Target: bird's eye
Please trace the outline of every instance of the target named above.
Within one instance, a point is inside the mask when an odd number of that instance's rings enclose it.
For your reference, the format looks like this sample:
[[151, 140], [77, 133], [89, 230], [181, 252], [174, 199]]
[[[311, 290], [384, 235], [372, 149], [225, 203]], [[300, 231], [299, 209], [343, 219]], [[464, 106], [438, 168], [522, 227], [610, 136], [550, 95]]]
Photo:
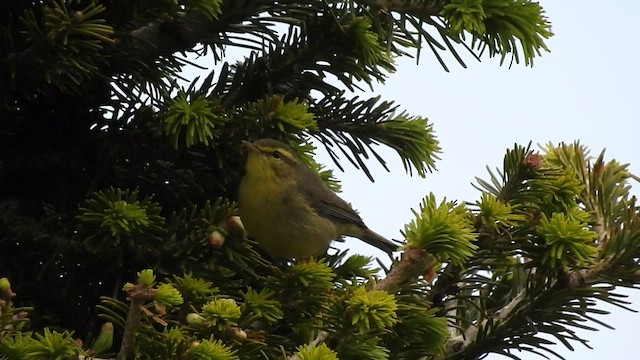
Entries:
[[271, 154], [272, 157], [277, 159], [281, 158], [282, 155], [281, 154], [279, 151], [273, 151]]

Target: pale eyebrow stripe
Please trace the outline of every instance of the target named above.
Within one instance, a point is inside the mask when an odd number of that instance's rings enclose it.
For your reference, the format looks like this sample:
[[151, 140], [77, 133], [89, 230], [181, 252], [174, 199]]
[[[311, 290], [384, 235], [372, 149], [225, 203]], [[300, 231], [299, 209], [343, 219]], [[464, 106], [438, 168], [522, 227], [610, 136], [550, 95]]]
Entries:
[[265, 153], [270, 153], [274, 151], [278, 151], [281, 154], [287, 158], [291, 161], [295, 161], [296, 160], [294, 156], [287, 151], [283, 149], [279, 148], [269, 147], [263, 147], [259, 149]]

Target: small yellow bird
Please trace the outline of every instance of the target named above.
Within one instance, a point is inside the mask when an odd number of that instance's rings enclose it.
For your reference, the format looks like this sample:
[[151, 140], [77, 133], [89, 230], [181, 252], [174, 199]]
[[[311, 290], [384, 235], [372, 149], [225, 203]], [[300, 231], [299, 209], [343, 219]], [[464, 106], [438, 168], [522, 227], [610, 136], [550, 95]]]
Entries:
[[242, 221], [251, 236], [272, 256], [284, 258], [304, 258], [324, 255], [331, 241], [343, 235], [356, 237], [390, 254], [397, 249], [397, 245], [369, 229], [358, 214], [348, 204], [325, 185], [318, 174], [301, 162], [291, 148], [283, 143], [272, 139], [262, 139], [251, 143], [242, 141], [248, 152], [245, 174], [239, 186], [239, 210]]

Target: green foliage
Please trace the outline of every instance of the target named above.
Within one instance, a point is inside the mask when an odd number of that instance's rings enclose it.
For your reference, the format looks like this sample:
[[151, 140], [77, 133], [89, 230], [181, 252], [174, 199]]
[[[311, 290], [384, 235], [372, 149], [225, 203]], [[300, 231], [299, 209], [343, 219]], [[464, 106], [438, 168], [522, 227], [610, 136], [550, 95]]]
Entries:
[[198, 343], [189, 349], [186, 355], [188, 360], [233, 360], [238, 359], [233, 350], [223, 344], [220, 340], [208, 339]]
[[397, 339], [395, 343], [389, 344], [391, 349], [398, 350], [398, 359], [414, 359], [420, 356], [424, 356], [429, 355], [437, 358], [443, 356], [447, 350], [445, 344], [450, 335], [446, 318], [437, 316], [438, 308], [427, 309], [424, 303], [415, 303], [415, 299], [411, 299], [414, 301], [399, 301], [399, 305], [397, 313], [399, 320], [392, 330], [396, 333]]
[[283, 272], [277, 271], [269, 279], [269, 288], [276, 289], [282, 298], [286, 300], [287, 310], [291, 311], [296, 314], [303, 323], [318, 313], [326, 304], [331, 295], [330, 291], [334, 288], [334, 280], [336, 276], [331, 267], [324, 263], [312, 258], [306, 260], [297, 262]]
[[42, 334], [36, 333], [32, 339], [31, 337], [24, 349], [25, 359], [34, 360], [65, 360], [73, 357], [77, 357], [81, 352], [74, 340], [71, 332], [65, 331], [61, 333], [45, 329]]
[[397, 151], [403, 162], [405, 170], [410, 174], [412, 173], [411, 168], [413, 167], [419, 176], [425, 177], [428, 171], [435, 169], [435, 161], [440, 159], [437, 155], [441, 150], [439, 143], [434, 136], [433, 125], [427, 123], [427, 120], [420, 117], [411, 117], [404, 113], [394, 116], [379, 124], [387, 135], [379, 140], [382, 143], [387, 145]]
[[[147, 360], [164, 358], [165, 359], [174, 358], [178, 356], [184, 356], [199, 343], [188, 336], [177, 328], [173, 328], [169, 330], [164, 329], [159, 331], [149, 332], [142, 337], [136, 339], [136, 345], [139, 350], [139, 358]], [[220, 352], [214, 351], [214, 354], [226, 353], [223, 348]], [[201, 354], [202, 347], [196, 354]], [[210, 352], [202, 351], [206, 354], [210, 354]], [[210, 339], [204, 339], [208, 341]]]
[[96, 246], [103, 247], [118, 246], [123, 237], [145, 234], [161, 233], [164, 219], [160, 214], [161, 209], [157, 203], [152, 202], [150, 196], [138, 201], [138, 191], [131, 191], [111, 188], [105, 191], [99, 191], [88, 197], [79, 209], [81, 213], [77, 217], [83, 225], [82, 230], [89, 234], [86, 238], [87, 246]]
[[228, 120], [224, 115], [220, 115], [221, 107], [215, 102], [207, 98], [202, 94], [190, 94], [181, 90], [174, 98], [165, 102], [164, 107], [164, 111], [162, 117], [165, 123], [165, 133], [170, 139], [172, 145], [177, 150], [182, 143], [188, 148], [196, 144], [210, 145], [211, 140], [217, 141], [220, 135], [220, 129]]
[[324, 344], [318, 346], [314, 345], [308, 345], [300, 347], [299, 351], [294, 356], [295, 359], [304, 360], [338, 360], [337, 354], [332, 350]]
[[110, 351], [113, 345], [114, 335], [114, 327], [112, 323], [108, 322], [103, 324], [100, 330], [100, 333], [91, 346], [90, 349], [93, 354], [100, 355], [107, 353]]
[[371, 340], [358, 337], [350, 337], [341, 345], [338, 351], [338, 357], [344, 359], [357, 359], [380, 360], [385, 360], [389, 359], [389, 350], [384, 347], [377, 344], [379, 339], [375, 338]]
[[[11, 336], [16, 336], [20, 337], [22, 331], [26, 330], [29, 322], [26, 312], [32, 309], [25, 307], [16, 307], [10, 299], [16, 295], [11, 288], [11, 282], [5, 277], [0, 278], [0, 279], [0, 341], [8, 340], [8, 343], [2, 346], [13, 348]], [[16, 343], [17, 349], [16, 351], [20, 353], [21, 348], [20, 343]]]
[[[0, 279], [0, 354], [9, 360], [18, 359], [25, 359], [33, 349], [30, 347], [33, 340], [33, 334], [24, 330], [28, 329], [29, 320], [27, 311], [32, 310], [25, 307], [16, 307], [10, 299], [16, 295], [12, 291], [10, 282], [5, 276]], [[41, 352], [36, 354], [40, 356]], [[55, 345], [58, 345], [57, 340]]]
[[29, 351], [28, 346], [31, 340], [30, 336], [19, 333], [12, 337], [3, 337], [0, 341], [0, 353], [8, 360], [15, 360], [26, 359]]
[[487, 193], [482, 193], [481, 201], [477, 201], [476, 204], [478, 208], [478, 218], [486, 228], [493, 230], [494, 232], [498, 232], [498, 229], [507, 229], [518, 225], [518, 223], [524, 221], [525, 217], [521, 214], [514, 214], [511, 205], [503, 203], [494, 196]]
[[[380, 272], [380, 268], [371, 267], [372, 258], [367, 256], [357, 254], [347, 257], [345, 261], [338, 265], [335, 269], [335, 274], [341, 278], [368, 278], [373, 277]], [[346, 252], [342, 254], [346, 257]]]
[[248, 107], [248, 113], [255, 117], [259, 120], [283, 133], [292, 132], [296, 132], [308, 130], [315, 130], [317, 126], [314, 120], [314, 115], [308, 111], [308, 106], [297, 99], [290, 101], [284, 101], [283, 96], [269, 96], [255, 102]]
[[308, 288], [315, 288], [321, 291], [332, 287], [332, 281], [336, 275], [330, 267], [323, 263], [313, 259], [308, 260], [299, 262], [291, 267], [289, 275], [296, 283]]
[[281, 309], [281, 304], [278, 300], [273, 300], [274, 292], [268, 289], [263, 289], [259, 292], [257, 292], [251, 288], [248, 288], [246, 292], [241, 292], [243, 299], [243, 313], [249, 313], [257, 319], [261, 319], [268, 322], [270, 324], [274, 324], [283, 318], [284, 315]]
[[189, 274], [182, 276], [173, 275], [171, 281], [173, 285], [187, 301], [194, 301], [200, 298], [210, 296], [217, 293], [218, 289], [210, 282], [200, 278], [196, 278]]
[[346, 27], [351, 33], [355, 50], [362, 55], [361, 60], [364, 65], [373, 66], [380, 64], [388, 71], [393, 71], [393, 61], [384, 45], [379, 40], [379, 35], [372, 30], [372, 26], [373, 20], [368, 17], [357, 17], [352, 19], [350, 24]]
[[[628, 271], [637, 266], [637, 262], [623, 256], [635, 256], [620, 247], [619, 239], [624, 239], [631, 250], [636, 251], [638, 231], [637, 222], [640, 212], [629, 192], [629, 181], [638, 179], [613, 160], [605, 165], [602, 154], [596, 159], [590, 157], [588, 149], [578, 143], [545, 146], [543, 154], [536, 154], [527, 148], [517, 146], [507, 151], [502, 168], [487, 181], [478, 180], [484, 196], [478, 206], [476, 223], [479, 227], [476, 255], [465, 262], [465, 269], [447, 265], [441, 270], [439, 279], [433, 288], [439, 295], [433, 299], [441, 302], [457, 326], [463, 328], [448, 341], [447, 352], [452, 358], [469, 357], [479, 353], [494, 352], [505, 355], [516, 349], [540, 354], [544, 352], [555, 353], [548, 345], [553, 344], [543, 334], [550, 335], [571, 350], [574, 342], [586, 344], [587, 340], [576, 334], [575, 328], [597, 330], [588, 321], [608, 326], [593, 316], [606, 313], [597, 307], [597, 301], [603, 301], [626, 308], [627, 302], [614, 292], [616, 286], [632, 286], [638, 279]], [[516, 215], [516, 220], [502, 223], [488, 214]], [[464, 343], [470, 336], [477, 342], [468, 345]], [[447, 293], [446, 289], [455, 284], [455, 292]], [[609, 246], [621, 251], [614, 256]], [[530, 314], [523, 318], [518, 314]], [[618, 214], [613, 221], [612, 213]]]
[[196, 9], [200, 11], [207, 16], [209, 20], [213, 20], [218, 19], [222, 12], [221, 8], [223, 0], [173, 0], [176, 4], [180, 4], [188, 8]]
[[138, 271], [137, 282], [140, 284], [146, 286], [151, 287], [155, 285], [156, 278], [153, 272], [154, 271], [150, 269], [146, 269], [139, 272]]
[[184, 302], [182, 296], [178, 290], [174, 288], [172, 284], [161, 284], [156, 288], [156, 292], [155, 297], [156, 301], [162, 304], [174, 306], [180, 305]]
[[[103, 61], [99, 55], [105, 45], [111, 46], [115, 44], [113, 27], [107, 24], [106, 20], [100, 17], [106, 10], [105, 6], [97, 3], [88, 3], [86, 7], [75, 10], [70, 8], [66, 2], [57, 0], [44, 3], [37, 15], [35, 9], [26, 9], [21, 13], [15, 14], [19, 21], [15, 26], [23, 38], [13, 44], [24, 47], [21, 52], [15, 52], [9, 59], [10, 75], [8, 84], [11, 89], [20, 91], [22, 95], [37, 101], [37, 95], [50, 95], [49, 86], [66, 92], [80, 93], [86, 83], [99, 74], [99, 67]], [[26, 74], [27, 69], [21, 63], [29, 59], [35, 60], [39, 69], [36, 73]], [[18, 81], [23, 76], [33, 77], [35, 84], [25, 84]], [[48, 86], [44, 88], [36, 86], [45, 82]], [[30, 95], [27, 91], [34, 91]]]
[[524, 0], [453, 0], [444, 5], [440, 14], [445, 18], [452, 34], [464, 37], [464, 32], [471, 33], [474, 42], [480, 50], [488, 49], [490, 56], [501, 55], [501, 64], [509, 54], [517, 64], [520, 60], [520, 54], [518, 50], [518, 43], [521, 50], [523, 59], [526, 65], [532, 65], [534, 57], [541, 54], [541, 50], [549, 51], [543, 42], [552, 36], [549, 23], [541, 6], [537, 3]]
[[474, 0], [472, 1], [452, 1], [443, 7], [441, 14], [448, 19], [451, 30], [455, 33], [460, 33], [465, 29], [471, 32], [481, 33], [479, 34], [485, 33], [486, 29], [484, 25], [484, 20], [486, 17], [483, 6], [483, 0]]
[[218, 327], [218, 329], [222, 329], [225, 327], [232, 325], [237, 325], [236, 321], [240, 318], [241, 312], [240, 308], [233, 299], [218, 298], [209, 302], [202, 307], [202, 313], [204, 318], [210, 321], [212, 325]]
[[392, 326], [397, 320], [396, 312], [397, 305], [393, 296], [383, 291], [368, 291], [361, 286], [353, 291], [350, 298], [345, 301], [347, 305], [347, 310], [351, 315], [352, 321], [352, 325], [357, 325], [358, 331], [362, 334], [379, 331]]
[[[386, 168], [386, 163], [371, 145], [379, 142], [395, 150], [402, 160], [406, 171], [411, 173], [414, 168], [419, 176], [426, 176], [427, 172], [435, 168], [435, 162], [438, 158], [437, 154], [441, 151], [439, 144], [434, 134], [433, 127], [426, 119], [416, 116], [410, 116], [403, 112], [396, 114], [397, 107], [392, 102], [384, 101], [380, 102], [380, 96], [360, 101], [357, 96], [351, 99], [343, 98], [344, 91], [331, 97], [327, 97], [313, 106], [320, 132], [312, 135], [323, 143], [326, 149], [338, 167], [343, 168], [338, 162], [339, 157], [336, 152], [334, 146], [355, 166], [365, 172], [369, 178], [373, 180], [366, 164], [362, 157], [367, 158], [369, 153]], [[348, 122], [342, 121], [346, 118], [352, 120]]]
[[597, 250], [594, 241], [597, 237], [596, 233], [585, 229], [587, 224], [575, 219], [569, 219], [562, 213], [553, 213], [550, 219], [543, 214], [539, 224], [538, 232], [543, 236], [547, 250], [542, 260], [543, 265], [548, 263], [551, 268], [561, 268], [567, 272], [572, 264], [572, 268], [581, 267], [585, 267], [592, 263]]
[[556, 189], [553, 194], [552, 198], [549, 202], [555, 203], [566, 209], [574, 206], [577, 198], [584, 189], [584, 185], [576, 178], [575, 174], [569, 172], [566, 174], [560, 176], [552, 180], [552, 186]]
[[[139, 271], [137, 284], [129, 284], [124, 288], [129, 294], [131, 307], [114, 299], [104, 299], [101, 308], [103, 317], [126, 329], [131, 309], [139, 295], [145, 296], [144, 302], [134, 307], [144, 306], [139, 325], [142, 336], [136, 337], [137, 349], [145, 354], [143, 358], [169, 357], [187, 352], [204, 341], [216, 339], [218, 345], [223, 345], [240, 358], [253, 359], [259, 351], [269, 351], [262, 339], [268, 343], [279, 338], [274, 329], [290, 327], [302, 335], [316, 333], [326, 320], [334, 324], [344, 323], [344, 327], [333, 329], [345, 335], [334, 352], [346, 358], [369, 354], [374, 358], [387, 359], [390, 353], [381, 343], [384, 339], [374, 334], [386, 334], [388, 343], [396, 341], [394, 333], [403, 329], [396, 314], [398, 306], [394, 296], [379, 290], [367, 291], [364, 286], [335, 287], [335, 275], [327, 264], [315, 261], [309, 261], [286, 266], [287, 275], [282, 282], [272, 282], [259, 291], [250, 288], [246, 291], [239, 291], [241, 302], [215, 295], [211, 285], [190, 276], [180, 277], [175, 281], [177, 288], [184, 289], [191, 294], [180, 308], [168, 307], [162, 311], [151, 305], [157, 301], [158, 290], [146, 292], [155, 289], [156, 278], [150, 270]], [[349, 262], [350, 266], [369, 267], [371, 260], [357, 255], [353, 260], [341, 262], [343, 256], [330, 261], [337, 268]], [[325, 356], [325, 351], [301, 348], [299, 342], [286, 345], [293, 352], [297, 347], [304, 356]], [[204, 298], [209, 298], [199, 313], [182, 314], [184, 309], [192, 309]], [[265, 333], [252, 327], [258, 323], [277, 325]], [[314, 298], [312, 292], [316, 292], [320, 306], [314, 306], [307, 297]], [[430, 327], [437, 326], [437, 322], [426, 320], [421, 325]], [[158, 324], [164, 324], [164, 330], [160, 332], [152, 328]], [[403, 315], [415, 316], [418, 307]], [[430, 311], [426, 316], [430, 318], [434, 312]], [[437, 330], [421, 329], [429, 333]], [[291, 289], [300, 289], [297, 294]], [[300, 282], [292, 284], [294, 278]], [[277, 352], [267, 352], [274, 356]], [[207, 348], [201, 351], [214, 351]], [[188, 290], [196, 288], [200, 291]], [[352, 319], [358, 322], [352, 324]]]
[[454, 202], [447, 202], [443, 200], [438, 206], [434, 195], [431, 194], [422, 201], [418, 211], [411, 210], [416, 218], [406, 225], [403, 234], [407, 241], [407, 246], [413, 246], [424, 249], [438, 258], [442, 262], [450, 262], [456, 265], [461, 265], [472, 256], [477, 248], [472, 242], [476, 237], [467, 210], [462, 206], [456, 206]]

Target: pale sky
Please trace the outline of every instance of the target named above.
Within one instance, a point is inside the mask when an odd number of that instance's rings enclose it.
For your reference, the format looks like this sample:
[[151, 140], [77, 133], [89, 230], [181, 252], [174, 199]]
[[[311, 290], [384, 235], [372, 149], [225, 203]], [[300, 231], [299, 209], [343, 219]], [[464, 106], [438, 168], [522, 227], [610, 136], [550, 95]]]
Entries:
[[[486, 165], [494, 168], [501, 165], [505, 150], [515, 143], [525, 145], [530, 141], [537, 144], [580, 141], [591, 148], [594, 156], [606, 147], [606, 159], [614, 158], [623, 163], [630, 163], [631, 173], [640, 174], [640, 155], [634, 146], [639, 136], [636, 115], [640, 97], [640, 72], [638, 68], [640, 40], [640, 2], [636, 0], [608, 2], [589, 0], [540, 1], [552, 23], [555, 36], [546, 43], [552, 52], [535, 59], [534, 68], [519, 65], [499, 67], [498, 59], [483, 58], [481, 64], [468, 57], [467, 69], [457, 66], [453, 58], [448, 58], [449, 73], [445, 72], [427, 50], [423, 52], [419, 66], [411, 59], [398, 60], [398, 71], [390, 76], [386, 84], [376, 86], [373, 94], [396, 102], [411, 114], [427, 117], [433, 125], [443, 150], [436, 172], [423, 179], [406, 175], [397, 156], [390, 151], [385, 158], [392, 172], [387, 173], [374, 162], [370, 163], [376, 182], [370, 183], [364, 174], [355, 170], [344, 160], [346, 173], [334, 172], [343, 184], [342, 196], [359, 210], [366, 223], [376, 231], [390, 238], [400, 238], [399, 230], [412, 219], [411, 208], [416, 208], [424, 196], [431, 192], [440, 200], [476, 201], [481, 194], [470, 185], [476, 176], [487, 179]], [[594, 351], [575, 343], [576, 351], [572, 352], [559, 345], [552, 348], [568, 359], [593, 360], [610, 358], [629, 359], [640, 350], [634, 341], [637, 336], [635, 325], [640, 323], [640, 315], [614, 308], [611, 315], [598, 317], [618, 330], [605, 330], [585, 334]], [[354, 253], [371, 254], [385, 258], [384, 254], [352, 238], [345, 243]], [[631, 294], [632, 307], [640, 310], [640, 292], [622, 292]], [[332, 167], [332, 161], [320, 150], [316, 160]], [[536, 356], [524, 353], [519, 355], [522, 359], [542, 359]], [[633, 184], [635, 194], [639, 194], [640, 184]], [[501, 359], [496, 354], [489, 359]], [[612, 308], [603, 303], [602, 309]]]

